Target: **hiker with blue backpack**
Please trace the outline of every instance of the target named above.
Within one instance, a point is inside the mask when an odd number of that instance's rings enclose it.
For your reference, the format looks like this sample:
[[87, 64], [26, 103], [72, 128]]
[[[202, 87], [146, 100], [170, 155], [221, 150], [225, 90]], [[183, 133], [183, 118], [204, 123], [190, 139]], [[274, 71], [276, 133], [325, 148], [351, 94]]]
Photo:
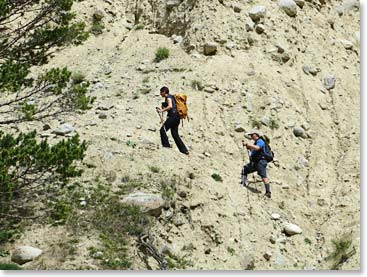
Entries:
[[156, 109], [158, 113], [167, 112], [167, 119], [162, 125], [160, 129], [161, 142], [163, 147], [171, 147], [166, 132], [171, 128], [171, 133], [174, 140], [180, 152], [184, 154], [189, 155], [189, 153], [185, 145], [181, 139], [178, 132], [178, 127], [180, 123], [180, 115], [177, 109], [176, 101], [174, 96], [169, 94], [169, 88], [164, 86], [160, 90], [160, 95], [165, 98], [165, 102], [163, 102], [161, 108], [157, 107]]
[[261, 136], [260, 132], [257, 130], [253, 130], [245, 135], [249, 136], [254, 142], [254, 144], [245, 143], [242, 141], [243, 146], [247, 149], [251, 151], [249, 156], [250, 162], [243, 167], [242, 172], [242, 178], [241, 182], [243, 186], [246, 186], [247, 179], [247, 175], [256, 171], [261, 178], [265, 186], [265, 197], [271, 198], [269, 179], [267, 175], [266, 169], [268, 161], [273, 161], [273, 154], [270, 149], [268, 145]]

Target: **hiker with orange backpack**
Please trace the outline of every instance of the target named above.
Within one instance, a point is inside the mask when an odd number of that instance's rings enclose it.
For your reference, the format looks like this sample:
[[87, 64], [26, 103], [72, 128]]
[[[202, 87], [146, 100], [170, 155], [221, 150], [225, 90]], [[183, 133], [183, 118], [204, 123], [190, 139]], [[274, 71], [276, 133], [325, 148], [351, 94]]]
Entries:
[[163, 147], [171, 147], [166, 133], [171, 128], [171, 133], [174, 140], [180, 152], [184, 154], [189, 155], [189, 153], [185, 145], [181, 139], [178, 132], [178, 127], [180, 123], [180, 116], [177, 109], [176, 101], [174, 96], [169, 94], [169, 88], [164, 86], [160, 90], [160, 95], [165, 98], [165, 102], [163, 104], [161, 108], [157, 107], [157, 112], [160, 113], [167, 112], [167, 118], [161, 127], [160, 132], [161, 140]]

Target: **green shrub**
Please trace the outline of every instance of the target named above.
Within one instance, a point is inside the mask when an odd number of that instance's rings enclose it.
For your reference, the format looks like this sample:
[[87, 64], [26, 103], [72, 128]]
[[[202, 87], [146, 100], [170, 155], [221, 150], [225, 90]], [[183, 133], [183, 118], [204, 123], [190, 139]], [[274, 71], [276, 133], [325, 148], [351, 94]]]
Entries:
[[270, 119], [269, 126], [271, 129], [278, 129], [280, 127], [278, 121], [274, 119]]
[[73, 72], [71, 76], [72, 82], [74, 84], [78, 84], [82, 83], [85, 79], [85, 75], [83, 73], [79, 72]]
[[90, 29], [90, 32], [94, 34], [95, 35], [97, 35], [102, 34], [105, 27], [103, 23], [100, 21], [98, 21], [94, 20], [92, 25]]
[[262, 125], [261, 122], [261, 121], [256, 120], [252, 120], [252, 123], [251, 121], [252, 128], [260, 129]]
[[54, 220], [64, 222], [67, 220], [71, 213], [73, 209], [71, 204], [66, 202], [63, 200], [59, 200], [58, 202], [54, 204], [53, 209], [51, 212], [51, 218]]
[[163, 60], [168, 58], [169, 56], [169, 49], [164, 47], [160, 47], [156, 50], [155, 57], [155, 61], [158, 62], [162, 61]]
[[129, 139], [126, 143], [126, 145], [130, 147], [135, 148], [137, 144], [134, 142], [130, 140]]
[[333, 250], [326, 258], [326, 260], [332, 260], [333, 264], [331, 268], [332, 270], [336, 270], [353, 255], [356, 253], [355, 249], [353, 248], [351, 249], [352, 244], [352, 240], [349, 235], [344, 235], [340, 238], [332, 240]]
[[139, 30], [144, 29], [145, 25], [144, 27], [144, 24], [140, 24], [142, 23], [139, 24], [135, 26], [135, 30]]
[[150, 166], [149, 169], [154, 173], [159, 173], [160, 172], [160, 168], [156, 166]]
[[215, 173], [210, 176], [214, 179], [214, 180], [218, 182], [222, 182], [224, 180], [222, 178], [219, 174]]
[[4, 264], [0, 263], [0, 270], [22, 270], [22, 268], [15, 264]]
[[309, 238], [305, 238], [304, 241], [306, 244], [311, 245], [311, 240]]

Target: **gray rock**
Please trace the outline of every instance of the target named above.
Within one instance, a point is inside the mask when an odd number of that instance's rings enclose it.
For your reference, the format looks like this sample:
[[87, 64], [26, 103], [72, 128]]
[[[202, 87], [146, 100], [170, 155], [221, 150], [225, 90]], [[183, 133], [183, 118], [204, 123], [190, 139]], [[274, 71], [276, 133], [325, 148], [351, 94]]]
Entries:
[[95, 10], [93, 14], [93, 18], [97, 21], [101, 21], [104, 17], [105, 16], [103, 11], [99, 9]]
[[51, 127], [49, 124], [45, 124], [44, 126], [43, 124], [43, 130], [46, 131], [52, 128]]
[[307, 65], [303, 65], [302, 70], [303, 68], [304, 73], [313, 75], [313, 76], [317, 75], [318, 72], [320, 72], [320, 69], [312, 65], [305, 64]]
[[240, 125], [236, 125], [235, 127], [235, 131], [238, 132], [243, 132], [246, 130]]
[[52, 134], [45, 132], [44, 132], [40, 134], [41, 139], [42, 138], [51, 137], [52, 135]]
[[270, 124], [270, 118], [268, 116], [264, 116], [261, 121], [262, 124], [266, 126], [269, 126]]
[[240, 262], [242, 269], [247, 270], [253, 270], [255, 266], [255, 260], [253, 256], [251, 255], [245, 255], [241, 258], [241, 262]]
[[343, 3], [343, 8], [346, 13], [347, 13], [351, 10], [353, 10], [358, 11], [360, 7], [360, 4], [358, 0], [344, 0]]
[[284, 53], [285, 51], [285, 47], [279, 43], [278, 43], [274, 46], [277, 48], [277, 52], [280, 53]]
[[75, 130], [70, 124], [64, 123], [66, 124], [63, 124], [59, 127], [51, 132], [54, 134], [59, 135], [65, 135], [75, 131]]
[[276, 242], [276, 237], [274, 235], [271, 235], [270, 239], [269, 237], [269, 241], [273, 244], [277, 243]]
[[98, 251], [96, 252], [91, 255], [93, 258], [98, 259], [102, 258], [104, 254], [102, 251]]
[[245, 28], [247, 32], [252, 31], [253, 31], [255, 27], [255, 23], [252, 21], [248, 21], [247, 23], [246, 21]]
[[249, 15], [252, 20], [256, 22], [262, 18], [264, 18], [266, 14], [266, 7], [264, 6], [262, 6], [258, 5], [260, 6], [255, 6], [249, 11]]
[[107, 118], [107, 114], [103, 113], [99, 113], [98, 118], [101, 119], [106, 119]]
[[258, 34], [262, 34], [265, 30], [265, 26], [262, 24], [258, 24], [257, 26], [256, 24], [255, 30]]
[[305, 3], [305, 1], [303, 0], [294, 0], [294, 1], [298, 7], [299, 6], [300, 8], [304, 8], [303, 7]]
[[272, 219], [275, 220], [279, 220], [280, 219], [280, 215], [276, 213], [272, 213], [271, 216]]
[[97, 109], [106, 111], [111, 109], [114, 108], [114, 104], [112, 103], [106, 103], [99, 105], [97, 108]]
[[293, 130], [293, 134], [297, 137], [304, 137], [305, 135], [305, 130], [301, 127], [294, 127]]
[[166, 2], [166, 6], [167, 8], [171, 8], [177, 6], [181, 4], [182, 0], [167, 0]]
[[297, 15], [297, 7], [296, 3], [292, 0], [279, 0], [278, 5], [279, 3], [279, 6], [288, 16], [293, 17]]
[[263, 255], [266, 260], [270, 260], [270, 259], [272, 256], [272, 252], [269, 250], [268, 250], [263, 254], [265, 255]]
[[284, 223], [283, 226], [283, 232], [288, 235], [291, 236], [296, 234], [300, 234], [302, 233], [302, 229], [298, 226], [294, 224], [290, 223]]
[[176, 36], [173, 38], [173, 42], [176, 44], [181, 44], [183, 40], [183, 37], [181, 36]]
[[154, 216], [158, 217], [161, 213], [161, 211], [164, 206], [165, 202], [163, 198], [159, 195], [140, 192], [136, 192], [138, 193], [134, 193], [130, 194], [122, 199], [122, 202], [127, 204], [139, 206], [142, 210], [144, 212], [146, 212]]
[[150, 131], [155, 132], [158, 130], [154, 127], [151, 127], [147, 129]]
[[353, 49], [353, 43], [347, 40], [342, 39], [341, 41], [340, 39], [340, 41], [345, 49], [349, 50]]
[[323, 86], [324, 84], [325, 89], [329, 90], [334, 88], [335, 87], [335, 83], [336, 81], [335, 76], [331, 74], [328, 74], [324, 76], [324, 81]]
[[234, 12], [239, 13], [242, 11], [242, 7], [239, 5], [238, 4], [234, 4], [233, 7]]
[[234, 49], [238, 46], [236, 44], [232, 42], [227, 42], [229, 43], [226, 43], [225, 47], [229, 50]]
[[204, 55], [215, 55], [217, 51], [218, 46], [217, 43], [213, 42], [209, 42], [204, 45]]
[[11, 261], [21, 265], [35, 259], [42, 254], [42, 250], [34, 247], [28, 246], [20, 246], [15, 249], [11, 257]]

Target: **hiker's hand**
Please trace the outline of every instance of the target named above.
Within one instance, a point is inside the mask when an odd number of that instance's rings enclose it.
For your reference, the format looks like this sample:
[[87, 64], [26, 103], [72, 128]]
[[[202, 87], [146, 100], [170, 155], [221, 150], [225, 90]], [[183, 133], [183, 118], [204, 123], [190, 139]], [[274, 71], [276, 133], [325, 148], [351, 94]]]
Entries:
[[156, 108], [157, 112], [163, 112], [163, 110], [161, 108], [157, 107]]

